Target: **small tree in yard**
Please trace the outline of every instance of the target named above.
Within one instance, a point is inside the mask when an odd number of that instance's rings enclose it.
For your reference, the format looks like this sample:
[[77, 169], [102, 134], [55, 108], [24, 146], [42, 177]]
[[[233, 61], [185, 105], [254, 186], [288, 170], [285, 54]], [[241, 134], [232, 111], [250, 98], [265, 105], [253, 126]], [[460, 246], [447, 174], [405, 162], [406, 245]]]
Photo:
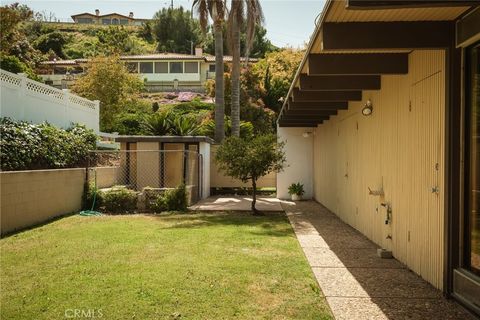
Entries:
[[126, 65], [120, 59], [120, 55], [113, 55], [111, 56], [98, 56], [90, 61], [87, 66], [87, 72], [75, 82], [72, 91], [88, 99], [100, 101], [100, 130], [108, 132], [113, 130], [114, 115], [122, 111], [128, 102], [135, 101], [137, 94], [143, 89], [144, 84], [137, 74], [130, 73]]
[[257, 180], [271, 172], [280, 172], [283, 168], [286, 160], [283, 148], [285, 142], [277, 142], [274, 134], [257, 136], [251, 140], [247, 140], [233, 136], [226, 139], [217, 151], [215, 160], [218, 164], [220, 169], [224, 171], [228, 176], [241, 180], [243, 182], [251, 181], [253, 189], [253, 199], [251, 208], [254, 215], [261, 213], [255, 208], [257, 191], [256, 186]]

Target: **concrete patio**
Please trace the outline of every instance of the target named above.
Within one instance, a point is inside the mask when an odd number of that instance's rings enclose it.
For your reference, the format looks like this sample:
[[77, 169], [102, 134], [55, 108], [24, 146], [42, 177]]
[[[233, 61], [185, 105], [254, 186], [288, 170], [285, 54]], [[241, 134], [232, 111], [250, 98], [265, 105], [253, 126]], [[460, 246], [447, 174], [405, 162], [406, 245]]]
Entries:
[[[214, 196], [203, 199], [198, 202], [194, 205], [188, 209], [199, 211], [251, 211], [252, 196], [231, 196]], [[276, 198], [270, 197], [257, 197], [256, 208], [261, 211], [284, 211], [281, 205], [282, 201]]]
[[336, 319], [358, 320], [363, 319], [472, 319], [476, 319], [456, 302], [444, 298], [441, 292], [412, 272], [396, 259], [382, 259], [376, 256], [377, 246], [357, 231], [343, 222], [326, 208], [312, 200], [304, 202], [285, 202], [281, 204], [287, 214], [310, 265]]

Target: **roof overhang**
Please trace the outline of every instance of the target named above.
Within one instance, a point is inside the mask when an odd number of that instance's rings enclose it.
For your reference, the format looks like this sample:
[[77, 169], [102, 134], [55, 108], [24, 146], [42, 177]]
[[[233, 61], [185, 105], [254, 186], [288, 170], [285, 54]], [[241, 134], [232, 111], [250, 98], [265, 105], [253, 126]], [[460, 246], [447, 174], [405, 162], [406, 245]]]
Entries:
[[177, 143], [190, 143], [203, 142], [213, 144], [214, 140], [209, 137], [205, 136], [148, 136], [130, 135], [132, 136], [124, 135], [120, 135], [115, 137], [115, 142], [154, 142]]
[[408, 73], [408, 54], [414, 49], [446, 49], [455, 47], [455, 21], [461, 16], [480, 5], [480, 1], [438, 0], [381, 0], [328, 0], [325, 6], [303, 59], [292, 83], [279, 115], [278, 122], [279, 127], [313, 127], [326, 121], [339, 110], [348, 108], [348, 102], [362, 100], [362, 90], [381, 90], [381, 75], [400, 75]]

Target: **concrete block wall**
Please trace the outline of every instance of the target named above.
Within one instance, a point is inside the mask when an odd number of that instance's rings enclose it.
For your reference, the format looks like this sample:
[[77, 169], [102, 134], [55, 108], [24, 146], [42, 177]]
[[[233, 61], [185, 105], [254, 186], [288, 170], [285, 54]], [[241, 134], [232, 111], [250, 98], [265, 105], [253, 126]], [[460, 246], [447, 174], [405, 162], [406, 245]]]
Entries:
[[1, 195], [0, 214], [0, 233], [3, 234], [35, 225], [49, 220], [55, 217], [70, 213], [79, 211], [81, 209], [83, 192], [85, 177], [85, 169], [81, 168], [76, 168], [72, 169], [39, 170], [31, 171], [0, 172], [0, 191]]

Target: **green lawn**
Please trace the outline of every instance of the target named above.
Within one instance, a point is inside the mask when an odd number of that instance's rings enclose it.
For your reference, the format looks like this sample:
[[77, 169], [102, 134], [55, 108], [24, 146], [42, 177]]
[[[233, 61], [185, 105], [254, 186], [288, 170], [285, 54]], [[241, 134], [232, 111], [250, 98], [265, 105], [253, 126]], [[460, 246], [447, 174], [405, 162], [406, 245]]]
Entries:
[[71, 216], [0, 240], [1, 258], [1, 319], [60, 319], [73, 315], [75, 309], [108, 319], [331, 319], [330, 312], [286, 217], [279, 214], [256, 217], [242, 213], [223, 213], [199, 214], [107, 216], [93, 217]]

